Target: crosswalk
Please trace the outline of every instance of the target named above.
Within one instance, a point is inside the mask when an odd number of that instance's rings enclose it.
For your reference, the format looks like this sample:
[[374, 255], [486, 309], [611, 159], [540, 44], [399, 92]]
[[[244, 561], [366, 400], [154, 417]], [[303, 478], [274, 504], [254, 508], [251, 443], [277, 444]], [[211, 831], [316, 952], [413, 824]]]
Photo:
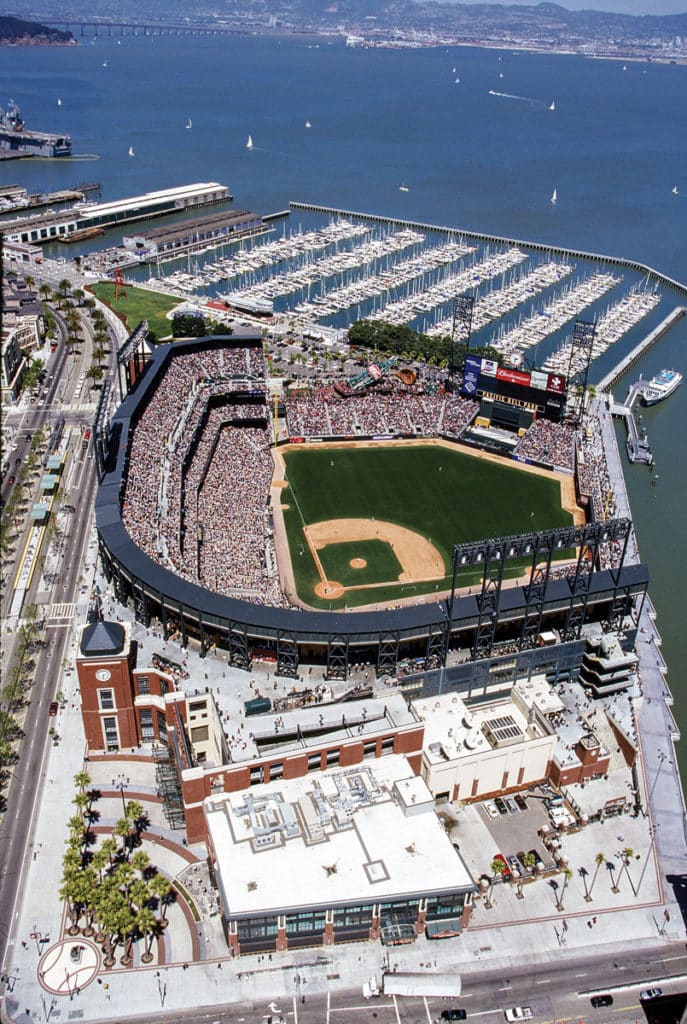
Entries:
[[76, 610], [76, 604], [72, 602], [64, 602], [60, 603], [53, 603], [47, 609], [45, 617], [47, 625], [60, 623], [66, 620], [71, 621], [75, 614]]

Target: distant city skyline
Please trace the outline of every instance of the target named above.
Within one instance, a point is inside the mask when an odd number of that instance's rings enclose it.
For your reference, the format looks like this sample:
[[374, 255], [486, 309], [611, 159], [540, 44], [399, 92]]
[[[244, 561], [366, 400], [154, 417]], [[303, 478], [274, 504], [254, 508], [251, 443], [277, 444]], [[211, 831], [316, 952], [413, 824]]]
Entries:
[[[656, 15], [679, 14], [687, 13], [687, 0], [630, 0], [562, 0], [560, 6], [572, 11], [589, 10], [601, 11], [618, 14], [639, 15]], [[486, 0], [491, 3], [510, 5], [536, 6], [543, 0]], [[484, 3], [484, 0], [455, 0], [459, 2], [468, 4], [477, 3]]]

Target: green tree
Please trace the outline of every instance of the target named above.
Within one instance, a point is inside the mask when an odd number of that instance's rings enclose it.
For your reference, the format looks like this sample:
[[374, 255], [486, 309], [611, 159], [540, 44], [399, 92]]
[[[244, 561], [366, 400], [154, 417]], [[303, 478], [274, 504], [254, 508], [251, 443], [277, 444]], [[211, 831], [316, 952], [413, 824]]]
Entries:
[[160, 915], [158, 919], [158, 923], [161, 928], [167, 927], [166, 909], [173, 897], [173, 891], [169, 880], [164, 876], [158, 873], [150, 880], [149, 887], [151, 894], [158, 899], [159, 903], [158, 907]]
[[157, 921], [154, 913], [149, 907], [145, 906], [138, 911], [137, 918], [137, 927], [144, 939], [145, 944], [145, 948], [140, 960], [144, 963], [150, 963], [153, 959], [152, 948], [152, 944], [158, 928]]
[[598, 875], [599, 870], [602, 864], [606, 863], [606, 855], [602, 852], [598, 852], [595, 858], [595, 869], [591, 884], [589, 888], [589, 895], [591, 899], [593, 889]]

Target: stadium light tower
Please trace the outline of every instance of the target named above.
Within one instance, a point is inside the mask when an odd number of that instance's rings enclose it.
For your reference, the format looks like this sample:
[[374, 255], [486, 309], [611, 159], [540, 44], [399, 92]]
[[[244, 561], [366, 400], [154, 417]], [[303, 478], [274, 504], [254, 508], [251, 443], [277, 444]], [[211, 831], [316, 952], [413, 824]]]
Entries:
[[450, 359], [449, 364], [449, 378], [452, 382], [458, 367], [457, 343], [465, 338], [466, 351], [469, 351], [470, 339], [475, 296], [461, 295], [454, 298], [453, 303]]
[[585, 398], [596, 330], [596, 322], [577, 320], [574, 327], [568, 370], [568, 390], [572, 394], [573, 408], [573, 417], [575, 422], [578, 426], [584, 417], [585, 407]]

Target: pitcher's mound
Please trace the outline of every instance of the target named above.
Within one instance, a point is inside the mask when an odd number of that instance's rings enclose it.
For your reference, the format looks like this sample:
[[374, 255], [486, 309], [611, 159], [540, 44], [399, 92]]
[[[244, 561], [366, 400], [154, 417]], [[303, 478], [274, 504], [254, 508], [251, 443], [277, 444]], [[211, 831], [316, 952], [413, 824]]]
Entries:
[[344, 588], [340, 583], [333, 581], [320, 581], [315, 588], [315, 593], [318, 598], [333, 600], [340, 598], [345, 593]]
[[363, 569], [367, 567], [367, 561], [362, 558], [357, 557], [350, 560], [350, 564], [351, 568], [356, 569]]

